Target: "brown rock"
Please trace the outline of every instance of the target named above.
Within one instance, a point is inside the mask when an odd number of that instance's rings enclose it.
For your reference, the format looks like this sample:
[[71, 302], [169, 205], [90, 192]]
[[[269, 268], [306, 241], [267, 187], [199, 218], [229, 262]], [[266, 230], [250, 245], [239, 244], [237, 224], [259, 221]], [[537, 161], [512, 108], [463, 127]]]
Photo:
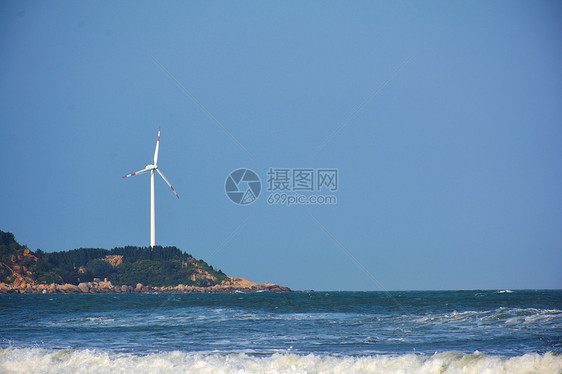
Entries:
[[57, 285], [57, 291], [59, 291], [63, 293], [80, 293], [82, 292], [81, 289], [74, 285], [70, 284], [66, 283], [68, 284], [61, 285]]
[[107, 279], [103, 279], [105, 280], [103, 281], [98, 282], [99, 289], [100, 288], [102, 288], [113, 289], [113, 285], [112, 285], [111, 281], [107, 281]]
[[122, 285], [121, 288], [121, 292], [124, 293], [128, 293], [132, 291], [132, 287], [127, 285]]
[[237, 278], [233, 277], [229, 277], [228, 280], [224, 281], [223, 284], [229, 284], [235, 287], [238, 287], [249, 288], [253, 286], [258, 285], [256, 283], [244, 278], [238, 277]]

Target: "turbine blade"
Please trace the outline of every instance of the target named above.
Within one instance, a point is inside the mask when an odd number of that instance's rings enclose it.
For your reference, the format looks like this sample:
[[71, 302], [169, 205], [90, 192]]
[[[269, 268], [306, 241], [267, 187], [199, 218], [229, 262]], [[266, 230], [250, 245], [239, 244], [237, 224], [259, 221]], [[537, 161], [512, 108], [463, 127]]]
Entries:
[[156, 168], [155, 170], [156, 170], [168, 185], [171, 189], [172, 191], [176, 196], [179, 200], [179, 196], [169, 182], [166, 178], [160, 171], [160, 170]]
[[160, 128], [159, 126], [157, 141], [154, 156], [154, 165], [157, 165], [158, 153], [159, 149], [160, 133]]
[[123, 178], [124, 178], [136, 175], [143, 174], [153, 169], [154, 168], [146, 168], [139, 171], [123, 176]]

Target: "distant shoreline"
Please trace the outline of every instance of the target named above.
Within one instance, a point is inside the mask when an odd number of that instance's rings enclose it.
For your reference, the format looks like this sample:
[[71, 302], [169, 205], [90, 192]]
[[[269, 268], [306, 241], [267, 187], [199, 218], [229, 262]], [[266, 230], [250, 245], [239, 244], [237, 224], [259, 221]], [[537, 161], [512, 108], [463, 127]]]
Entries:
[[17, 242], [13, 233], [0, 231], [0, 281], [0, 294], [46, 294], [123, 293], [218, 293], [241, 292], [292, 292], [291, 289], [270, 282], [256, 283], [244, 278], [228, 276], [202, 260], [197, 260], [191, 255], [175, 247], [165, 247], [157, 246], [149, 248], [129, 246], [116, 248], [109, 250], [101, 248], [80, 248], [68, 251], [46, 253], [38, 249], [35, 253]]
[[246, 293], [259, 292], [294, 292], [289, 288], [268, 282], [264, 283], [255, 283], [243, 278], [229, 278], [229, 280], [223, 284], [205, 287], [191, 286], [181, 284], [176, 286], [146, 286], [139, 283], [135, 286], [127, 285], [113, 285], [109, 280], [81, 283], [77, 285], [69, 284], [36, 284], [24, 283], [15, 285], [13, 284], [0, 283], [0, 294], [92, 294], [111, 293], [115, 294], [120, 293], [223, 293], [242, 292]]

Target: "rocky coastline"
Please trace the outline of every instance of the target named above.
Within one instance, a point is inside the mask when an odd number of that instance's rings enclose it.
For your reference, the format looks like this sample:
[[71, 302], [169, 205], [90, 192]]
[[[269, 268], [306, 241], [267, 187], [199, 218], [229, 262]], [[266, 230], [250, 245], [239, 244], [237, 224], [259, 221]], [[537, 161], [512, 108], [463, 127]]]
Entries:
[[[80, 248], [68, 251], [46, 253], [39, 249], [34, 252], [16, 242], [14, 234], [0, 230], [0, 294], [85, 294], [108, 293], [219, 293], [242, 292], [291, 292], [290, 288], [271, 283], [256, 283], [244, 278], [231, 277], [176, 247], [137, 247], [133, 246], [117, 247], [111, 250], [100, 248]], [[171, 284], [174, 286], [161, 286], [164, 284]]]
[[69, 284], [41, 284], [22, 282], [15, 282], [11, 284], [0, 283], [0, 294], [86, 294], [109, 293], [223, 293], [242, 292], [246, 293], [259, 292], [293, 292], [290, 288], [268, 282], [264, 283], [256, 283], [243, 278], [228, 277], [230, 278], [219, 285], [206, 287], [190, 286], [181, 284], [176, 286], [150, 286], [139, 283], [134, 286], [130, 285], [114, 285], [106, 279], [102, 280], [96, 279], [93, 282], [81, 283], [77, 285]]

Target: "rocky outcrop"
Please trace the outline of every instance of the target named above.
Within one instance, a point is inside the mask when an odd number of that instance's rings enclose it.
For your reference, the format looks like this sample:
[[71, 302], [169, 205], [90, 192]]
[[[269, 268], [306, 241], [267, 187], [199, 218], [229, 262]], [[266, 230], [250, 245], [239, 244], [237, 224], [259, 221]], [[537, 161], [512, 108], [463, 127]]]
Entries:
[[193, 274], [191, 274], [190, 279], [192, 282], [196, 282], [200, 280], [207, 280], [212, 282], [216, 282], [217, 278], [206, 271], [197, 267], [194, 270]]
[[241, 292], [293, 292], [290, 288], [267, 282], [259, 284], [248, 280], [244, 278], [236, 278], [230, 277], [221, 284], [209, 287], [202, 287], [183, 285], [160, 287], [145, 286], [139, 283], [135, 286], [127, 285], [113, 285], [110, 281], [106, 280], [102, 281], [97, 279], [93, 282], [81, 283], [77, 285], [67, 284], [40, 284], [20, 282], [10, 284], [0, 283], [0, 294], [41, 293], [57, 293], [70, 294], [93, 293], [218, 293]]
[[107, 255], [103, 260], [107, 262], [112, 265], [113, 268], [115, 268], [120, 265], [123, 261], [123, 256], [121, 255]]
[[8, 270], [8, 276], [5, 276], [5, 279], [9, 279], [16, 285], [25, 284], [29, 281], [31, 281], [30, 275], [33, 273], [23, 264], [27, 263], [29, 265], [30, 263], [37, 262], [37, 257], [31, 253], [31, 252], [28, 248], [24, 248], [23, 253], [16, 254], [12, 254], [8, 256], [9, 261], [5, 262], [0, 262], [0, 268]]

